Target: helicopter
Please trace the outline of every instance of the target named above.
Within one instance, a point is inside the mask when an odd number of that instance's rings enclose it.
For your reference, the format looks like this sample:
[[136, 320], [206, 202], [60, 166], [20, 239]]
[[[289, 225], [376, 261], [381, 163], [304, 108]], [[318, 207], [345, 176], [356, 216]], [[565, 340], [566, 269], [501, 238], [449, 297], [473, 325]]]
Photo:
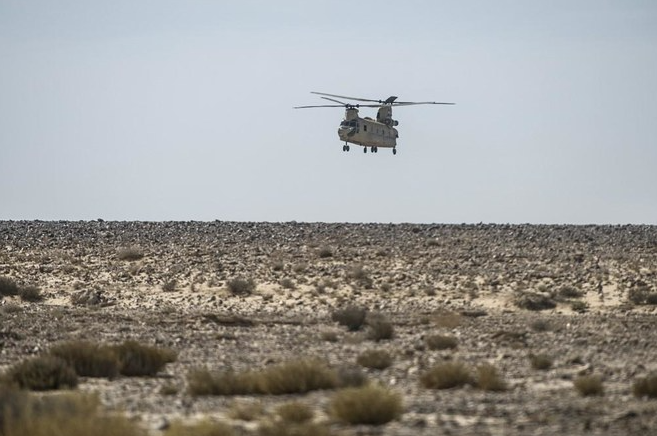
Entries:
[[[349, 143], [362, 146], [365, 154], [369, 146], [372, 153], [377, 153], [379, 147], [392, 149], [393, 154], [397, 154], [396, 141], [399, 136], [396, 126], [400, 125], [398, 121], [392, 118], [392, 106], [426, 105], [454, 105], [454, 103], [442, 102], [415, 102], [397, 101], [397, 96], [391, 96], [384, 100], [379, 100], [344, 96], [313, 91], [312, 94], [320, 95], [322, 99], [330, 101], [337, 104], [298, 106], [293, 109], [336, 107], [345, 107], [345, 116], [338, 129], [338, 135], [341, 141], [344, 141], [343, 152], [348, 152], [350, 148]], [[370, 117], [361, 118], [358, 114], [360, 107], [374, 108], [378, 107], [376, 120]], [[353, 104], [337, 100], [338, 98], [367, 103], [368, 104]]]

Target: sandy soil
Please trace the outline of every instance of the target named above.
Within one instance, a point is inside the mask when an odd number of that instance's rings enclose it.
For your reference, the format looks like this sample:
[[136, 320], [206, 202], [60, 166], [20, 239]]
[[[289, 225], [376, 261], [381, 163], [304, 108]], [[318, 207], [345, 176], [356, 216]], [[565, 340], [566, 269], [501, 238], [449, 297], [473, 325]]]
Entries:
[[[418, 225], [191, 222], [94, 222], [0, 222], [0, 274], [21, 284], [40, 287], [46, 299], [38, 303], [23, 302], [17, 297], [5, 297], [0, 303], [0, 370], [48, 349], [52, 344], [69, 339], [91, 339], [113, 344], [129, 338], [178, 350], [179, 359], [154, 378], [84, 379], [79, 390], [97, 392], [108, 409], [126, 411], [156, 433], [172, 419], [205, 416], [224, 418], [236, 402], [259, 402], [267, 410], [296, 397], [316, 407], [319, 421], [329, 419], [324, 411], [333, 392], [321, 391], [299, 396], [193, 397], [185, 392], [187, 371], [197, 367], [254, 369], [304, 356], [316, 356], [333, 366], [356, 365], [356, 358], [364, 349], [386, 349], [396, 357], [392, 366], [382, 371], [365, 370], [369, 377], [403, 394], [405, 412], [399, 420], [380, 427], [352, 427], [334, 423], [331, 428], [343, 434], [420, 435], [476, 435], [651, 434], [657, 427], [657, 401], [632, 396], [632, 381], [657, 369], [657, 306], [630, 302], [630, 295], [657, 293], [657, 226]], [[419, 376], [434, 364], [451, 358], [473, 365], [492, 362], [502, 373], [510, 389], [495, 394], [468, 387], [439, 391], [420, 386]], [[330, 319], [335, 310], [353, 304], [390, 318], [396, 332], [392, 340], [373, 342], [362, 332], [349, 332]], [[600, 374], [604, 384], [604, 396], [582, 397], [573, 387], [573, 378], [583, 374]], [[439, 333], [457, 337], [457, 350], [437, 351], [427, 349], [424, 338]], [[252, 278], [258, 287], [249, 295], [232, 295], [226, 284], [237, 277]], [[518, 307], [517, 302], [538, 296], [556, 303], [556, 307], [538, 311]], [[528, 355], [545, 352], [555, 358], [549, 371], [533, 370]], [[234, 425], [250, 432], [257, 424], [231, 420]], [[123, 258], [127, 249], [144, 256], [136, 261]], [[338, 334], [336, 343], [322, 339], [327, 330]], [[178, 394], [162, 395], [164, 385], [177, 387]], [[230, 323], [239, 317], [249, 323]]]

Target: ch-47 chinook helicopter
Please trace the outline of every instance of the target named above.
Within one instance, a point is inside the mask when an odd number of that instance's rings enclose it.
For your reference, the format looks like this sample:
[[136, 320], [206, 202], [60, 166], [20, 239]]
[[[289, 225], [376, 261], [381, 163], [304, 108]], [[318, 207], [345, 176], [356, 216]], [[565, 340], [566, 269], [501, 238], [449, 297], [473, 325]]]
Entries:
[[[343, 151], [349, 152], [350, 148], [349, 143], [362, 146], [365, 154], [369, 146], [372, 153], [377, 153], [379, 147], [392, 149], [393, 154], [397, 153], [395, 140], [399, 137], [398, 132], [394, 127], [400, 123], [392, 118], [392, 106], [426, 105], [451, 105], [455, 103], [437, 102], [412, 102], [396, 101], [397, 96], [391, 96], [384, 100], [378, 100], [350, 97], [317, 92], [310, 92], [322, 96], [321, 98], [338, 104], [299, 106], [294, 109], [333, 107], [345, 107], [345, 116], [339, 127], [338, 132], [340, 140], [344, 141]], [[376, 120], [369, 117], [361, 118], [358, 114], [359, 107], [379, 107]], [[369, 103], [371, 104], [351, 104], [335, 99], [338, 98]]]

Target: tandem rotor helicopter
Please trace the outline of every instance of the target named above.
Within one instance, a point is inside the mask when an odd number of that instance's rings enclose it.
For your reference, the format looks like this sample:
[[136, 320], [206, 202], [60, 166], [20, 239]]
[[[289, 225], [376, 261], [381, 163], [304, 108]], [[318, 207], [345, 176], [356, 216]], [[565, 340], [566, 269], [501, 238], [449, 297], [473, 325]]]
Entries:
[[[369, 146], [372, 153], [377, 153], [379, 147], [392, 149], [393, 154], [397, 153], [395, 140], [399, 137], [398, 132], [394, 127], [400, 123], [392, 118], [392, 106], [426, 105], [451, 105], [455, 103], [437, 102], [414, 102], [396, 101], [397, 96], [391, 96], [384, 100], [378, 100], [343, 96], [318, 92], [310, 92], [322, 96], [321, 98], [338, 104], [314, 105], [293, 107], [296, 109], [334, 107], [345, 107], [345, 116], [338, 129], [338, 133], [340, 140], [345, 142], [342, 150], [348, 152], [350, 148], [349, 143], [362, 146], [365, 154]], [[361, 118], [358, 114], [360, 107], [379, 107], [375, 121], [370, 117]], [[368, 104], [354, 104], [341, 101], [336, 99], [337, 98], [370, 103]]]

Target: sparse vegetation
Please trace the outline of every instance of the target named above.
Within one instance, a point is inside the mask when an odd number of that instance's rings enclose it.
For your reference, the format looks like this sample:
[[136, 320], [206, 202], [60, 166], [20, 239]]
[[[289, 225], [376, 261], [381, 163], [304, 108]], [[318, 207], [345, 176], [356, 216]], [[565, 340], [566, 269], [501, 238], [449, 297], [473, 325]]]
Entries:
[[333, 257], [333, 251], [330, 247], [326, 246], [322, 246], [318, 251], [318, 256], [321, 258], [326, 258]]
[[376, 341], [389, 340], [394, 337], [394, 326], [384, 315], [380, 314], [370, 314], [367, 318], [367, 322], [368, 328], [367, 335], [369, 339]]
[[294, 281], [288, 278], [283, 278], [279, 283], [284, 289], [288, 289], [292, 290], [295, 289], [296, 285], [295, 285]]
[[384, 350], [366, 350], [360, 354], [357, 358], [357, 363], [362, 366], [367, 368], [381, 370], [385, 369], [392, 365], [393, 360], [391, 354]]
[[457, 361], [449, 361], [435, 365], [420, 377], [420, 382], [425, 388], [434, 389], [448, 389], [462, 386], [468, 384], [474, 384], [474, 380], [470, 370], [465, 364]]
[[19, 288], [15, 281], [9, 277], [4, 276], [0, 276], [0, 296], [11, 296], [18, 295], [19, 291]]
[[227, 285], [229, 292], [234, 295], [249, 295], [253, 293], [256, 289], [256, 285], [255, 281], [251, 278], [236, 278], [229, 281]]
[[553, 363], [552, 357], [546, 354], [530, 354], [529, 357], [532, 368], [536, 370], [541, 370], [543, 371], [548, 370], [552, 367]]
[[258, 394], [278, 395], [298, 393], [304, 393], [315, 390], [332, 389], [339, 385], [338, 374], [319, 361], [311, 359], [293, 361], [266, 368], [260, 371], [231, 372], [213, 373], [205, 369], [197, 369], [188, 374], [189, 392], [193, 395], [235, 395]]
[[235, 433], [231, 426], [227, 424], [219, 422], [213, 422], [207, 419], [194, 424], [184, 424], [179, 421], [174, 421], [165, 432], [163, 436], [233, 436]]
[[425, 342], [427, 346], [431, 350], [438, 350], [455, 349], [459, 343], [455, 337], [451, 336], [440, 335], [436, 334], [425, 337]]
[[476, 384], [478, 388], [487, 391], [492, 391], [497, 392], [507, 390], [507, 385], [500, 375], [496, 367], [490, 364], [483, 364], [477, 367]]
[[276, 408], [276, 414], [284, 421], [294, 423], [302, 423], [311, 421], [314, 415], [313, 409], [305, 403], [298, 401], [291, 401], [281, 405]]
[[573, 383], [576, 390], [583, 396], [596, 396], [603, 395], [604, 391], [601, 377], [597, 375], [584, 375], [576, 378]]
[[572, 310], [575, 312], [579, 313], [583, 313], [587, 311], [588, 309], [588, 305], [585, 301], [579, 300], [575, 300], [577, 301], [572, 301], [570, 305]]
[[228, 416], [233, 419], [245, 421], [254, 421], [260, 418], [265, 414], [265, 410], [261, 402], [257, 401], [239, 401], [232, 404], [230, 409], [228, 413]]
[[657, 398], [657, 372], [653, 372], [645, 377], [637, 379], [633, 385], [633, 394], [637, 397]]
[[40, 397], [34, 397], [23, 392], [7, 390], [0, 387], [0, 435], [5, 436], [51, 436], [55, 435], [80, 436], [84, 435], [105, 436], [146, 436], [144, 432], [126, 418], [117, 414], [108, 415], [102, 414], [98, 409], [98, 402], [95, 397], [76, 395], [63, 395]]
[[34, 286], [24, 286], [20, 287], [19, 294], [22, 301], [31, 302], [35, 303], [43, 301], [44, 297], [39, 287]]
[[354, 425], [360, 424], [373, 425], [381, 425], [387, 423], [400, 417], [402, 412], [402, 400], [400, 395], [378, 385], [367, 385], [367, 386], [356, 388], [347, 388], [340, 391], [336, 392], [331, 400], [329, 408], [331, 415], [341, 421]]
[[65, 389], [71, 389], [76, 387], [78, 382], [77, 376], [73, 368], [62, 359], [54, 356], [45, 355], [36, 357], [29, 358], [11, 367], [6, 375], [7, 380], [21, 388], [38, 391]]
[[558, 296], [564, 299], [568, 299], [581, 298], [584, 294], [582, 291], [573, 286], [569, 285], [563, 285], [558, 291]]
[[359, 331], [365, 321], [367, 313], [367, 310], [363, 308], [355, 306], [347, 306], [347, 307], [335, 310], [332, 314], [332, 320], [339, 324], [347, 327], [351, 331]]
[[117, 254], [117, 258], [120, 260], [133, 261], [142, 259], [146, 255], [144, 255], [143, 251], [136, 247], [127, 247], [118, 250]]
[[514, 303], [517, 307], [529, 310], [536, 311], [551, 309], [556, 307], [556, 302], [549, 296], [545, 294], [527, 291], [516, 293]]
[[120, 374], [127, 376], [153, 376], [163, 369], [166, 364], [175, 361], [177, 356], [173, 350], [140, 344], [139, 342], [129, 340], [113, 348], [119, 361], [120, 369]]
[[112, 378], [118, 375], [119, 371], [119, 360], [117, 355], [112, 348], [85, 341], [76, 341], [72, 342], [68, 342], [53, 346], [49, 351], [50, 355], [63, 359], [67, 364], [71, 366], [79, 376], [92, 377], [103, 377]]
[[373, 281], [368, 272], [364, 268], [362, 264], [358, 264], [351, 267], [347, 273], [347, 277], [351, 279], [358, 285], [362, 287], [368, 289], [372, 289]]

